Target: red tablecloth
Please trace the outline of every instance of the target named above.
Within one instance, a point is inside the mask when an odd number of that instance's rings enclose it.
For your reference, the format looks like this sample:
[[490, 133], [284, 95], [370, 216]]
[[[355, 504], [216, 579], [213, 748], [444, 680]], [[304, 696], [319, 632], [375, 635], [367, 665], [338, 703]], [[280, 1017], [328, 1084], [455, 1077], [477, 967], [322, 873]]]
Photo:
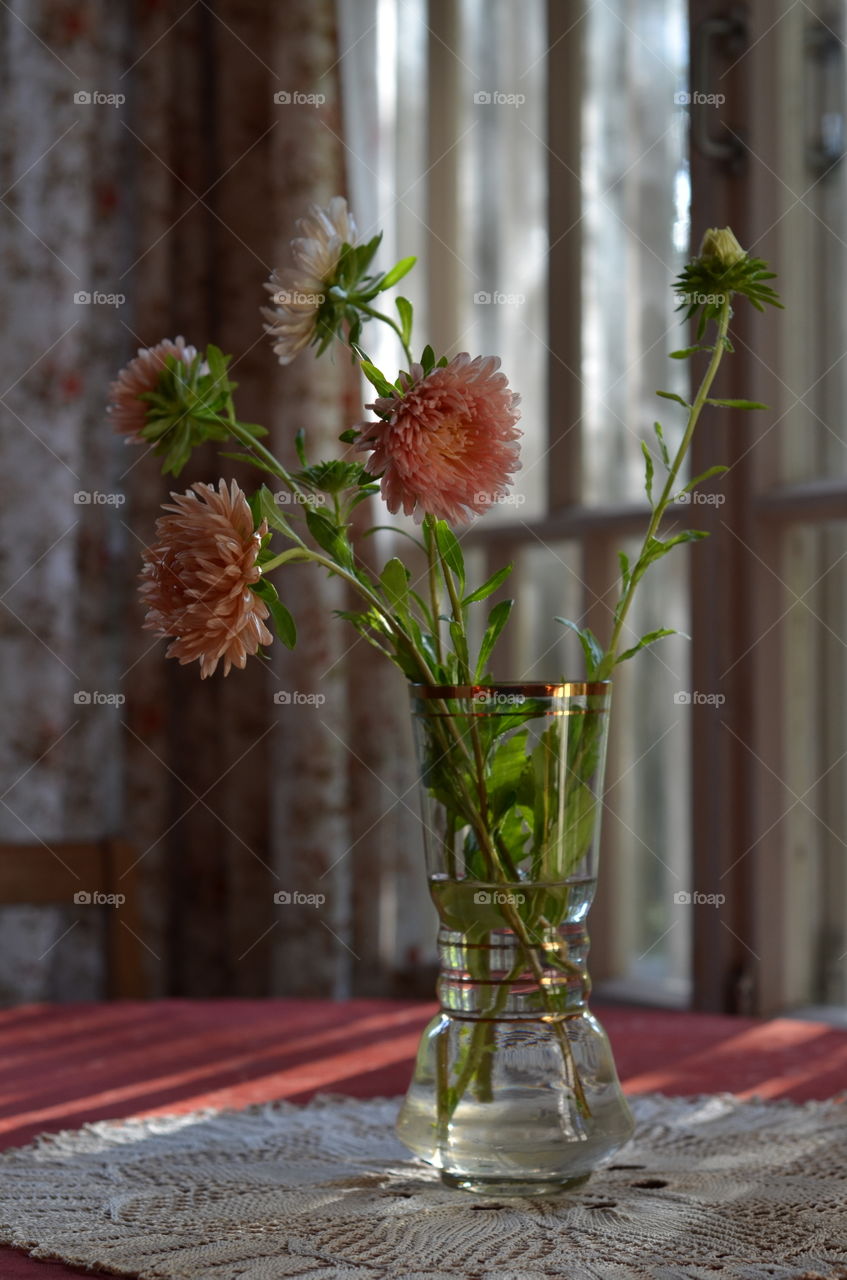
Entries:
[[[41, 1131], [78, 1127], [89, 1120], [195, 1109], [202, 1106], [235, 1107], [282, 1096], [301, 1103], [320, 1090], [357, 1096], [396, 1095], [406, 1088], [420, 1032], [435, 1007], [417, 1002], [358, 1000], [340, 1004], [297, 1000], [175, 1001], [24, 1007], [0, 1012], [0, 1146], [21, 1145]], [[597, 1011], [610, 1035], [621, 1078], [628, 1093], [655, 1091], [678, 1094], [726, 1091], [797, 1100], [828, 1097], [847, 1089], [847, 1033], [816, 1023], [777, 1019], [769, 1021], [598, 1006]], [[90, 1275], [56, 1264], [36, 1263], [15, 1251], [0, 1249], [1, 1280], [47, 1280]]]

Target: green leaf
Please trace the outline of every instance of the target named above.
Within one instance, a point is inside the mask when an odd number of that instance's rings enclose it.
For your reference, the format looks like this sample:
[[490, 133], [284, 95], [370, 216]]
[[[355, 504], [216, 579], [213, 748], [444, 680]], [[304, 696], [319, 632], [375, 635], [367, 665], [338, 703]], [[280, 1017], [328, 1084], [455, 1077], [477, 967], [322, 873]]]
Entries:
[[673, 629], [661, 628], [645, 635], [639, 640], [637, 644], [619, 655], [616, 660], [616, 665], [633, 657], [640, 651], [661, 639], [668, 636], [678, 634], [682, 634]]
[[384, 593], [394, 609], [406, 610], [408, 606], [409, 592], [409, 573], [402, 561], [397, 558], [392, 558], [386, 564], [380, 576], [380, 582]]
[[210, 343], [206, 348], [205, 359], [212, 377], [215, 381], [220, 383], [228, 381], [227, 376], [227, 368], [232, 358], [231, 356], [227, 356], [215, 345]]
[[645, 492], [651, 507], [653, 506], [652, 487], [654, 472], [654, 463], [652, 454], [646, 442], [642, 439], [641, 443], [642, 451], [645, 461]]
[[267, 604], [278, 637], [287, 648], [292, 649], [296, 646], [297, 634], [295, 621], [287, 608], [280, 600], [276, 588], [271, 581], [263, 577], [256, 583], [251, 585], [251, 590]]
[[433, 348], [428, 344], [424, 349], [421, 358], [421, 365], [425, 374], [431, 371], [435, 364], [435, 354]]
[[688, 347], [670, 352], [669, 357], [673, 359], [685, 359], [695, 353], [705, 351], [712, 351], [714, 348], [698, 344], [696, 344]]
[[331, 459], [306, 467], [294, 476], [295, 480], [311, 489], [330, 494], [337, 494], [344, 490], [356, 486], [361, 482], [364, 471], [363, 463], [338, 459]]
[[395, 304], [400, 317], [401, 329], [404, 343], [408, 344], [411, 340], [413, 321], [413, 308], [411, 303], [404, 296], [396, 297]]
[[346, 444], [351, 444], [356, 442], [361, 434], [359, 430], [355, 428], [350, 428], [341, 433], [339, 437], [339, 441]]
[[656, 436], [663, 462], [666, 468], [669, 469], [671, 465], [670, 455], [663, 435], [663, 431], [660, 423], [657, 420], [653, 425], [654, 432]]
[[289, 537], [294, 537], [290, 524], [282, 514], [271, 491], [263, 484], [248, 500], [254, 520], [254, 525], [258, 527], [263, 519], [267, 520], [269, 526], [283, 532]]
[[475, 675], [475, 679], [479, 680], [485, 671], [487, 666], [488, 660], [501, 633], [507, 622], [514, 604], [514, 600], [506, 600], [497, 604], [490, 612], [486, 629], [481, 643]]
[[346, 568], [353, 567], [353, 556], [352, 549], [344, 533], [324, 514], [312, 508], [306, 508], [306, 519], [309, 530], [317, 543], [324, 550], [340, 565]]
[[518, 787], [527, 764], [526, 748], [528, 731], [523, 729], [499, 744], [491, 757], [489, 773], [486, 782], [489, 803], [495, 820], [499, 818], [514, 802]]
[[238, 424], [241, 429], [247, 432], [252, 438], [257, 439], [268, 436], [269, 430], [260, 424], [240, 422]]
[[744, 410], [766, 410], [771, 407], [763, 403], [742, 399], [716, 399], [708, 398], [705, 403], [715, 406], [732, 408]]
[[512, 571], [514, 565], [510, 564], [504, 568], [499, 570], [494, 574], [481, 586], [464, 598], [462, 602], [463, 606], [485, 599], [500, 587]]
[[618, 557], [621, 579], [622, 588], [624, 592], [628, 587], [631, 574], [629, 559], [625, 552], [618, 550]]
[[681, 490], [681, 493], [689, 493], [698, 485], [715, 475], [724, 473], [728, 471], [729, 467], [725, 465], [715, 465], [710, 468], [693, 479]]
[[255, 455], [239, 452], [222, 452], [217, 455], [223, 458], [244, 462], [259, 467], [264, 471], [266, 469], [265, 464]]
[[[555, 620], [573, 631], [579, 639], [584, 655], [586, 667], [586, 673], [589, 680], [593, 679], [604, 655], [604, 651], [596, 637], [589, 628], [580, 628], [574, 621], [561, 617], [556, 617]], [[623, 556], [622, 552], [618, 555]]]
[[382, 231], [365, 244], [357, 246], [354, 252], [355, 267], [357, 276], [362, 276], [366, 272], [372, 261], [382, 240]]
[[465, 567], [462, 551], [459, 543], [446, 521], [438, 520], [435, 525], [435, 532], [437, 548], [442, 559], [458, 580], [460, 593], [464, 593], [465, 581]]
[[670, 400], [680, 404], [688, 411], [691, 407], [687, 401], [678, 394], [662, 390], [658, 390], [655, 394], [661, 398]]
[[710, 535], [707, 531], [697, 530], [685, 530], [665, 540], [652, 539], [648, 550], [650, 563], [662, 557], [676, 546], [705, 539]]
[[295, 447], [299, 461], [304, 468], [308, 466], [305, 450], [305, 430], [301, 428], [296, 432], [295, 439]]
[[415, 256], [411, 256], [402, 259], [385, 274], [379, 286], [379, 292], [384, 291], [392, 287], [410, 271], [414, 266], [417, 260]]
[[365, 376], [378, 392], [381, 397], [393, 397], [396, 393], [396, 389], [374, 365], [369, 360], [361, 360], [360, 367]]

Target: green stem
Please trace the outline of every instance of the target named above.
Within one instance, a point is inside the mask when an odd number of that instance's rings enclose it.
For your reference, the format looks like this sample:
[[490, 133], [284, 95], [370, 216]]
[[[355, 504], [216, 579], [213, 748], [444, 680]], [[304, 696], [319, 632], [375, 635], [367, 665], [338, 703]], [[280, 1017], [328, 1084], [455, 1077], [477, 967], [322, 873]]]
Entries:
[[362, 302], [352, 297], [348, 301], [358, 310], [372, 318], [382, 321], [392, 329], [400, 342], [410, 367], [415, 362], [410, 348], [403, 336], [401, 329], [391, 318]]
[[431, 517], [426, 517], [425, 524], [425, 544], [428, 566], [428, 580], [432, 618], [433, 637], [436, 649], [437, 660], [443, 667], [444, 660], [441, 631], [440, 612], [440, 601], [438, 583], [438, 569], [436, 557], [435, 538]]
[[596, 680], [608, 679], [616, 664], [618, 646], [627, 615], [637, 586], [647, 567], [646, 558], [649, 544], [655, 536], [673, 496], [679, 471], [686, 456], [701, 412], [707, 399], [726, 347], [726, 341], [731, 313], [731, 295], [727, 293], [721, 307], [716, 340], [708, 367], [690, 410], [684, 436], [668, 473], [665, 485], [653, 511], [639, 556], [617, 610], [615, 623], [608, 647], [596, 673]]
[[259, 441], [254, 438], [250, 433], [243, 430], [233, 414], [229, 421], [222, 419], [233, 435], [240, 443], [253, 452], [269, 472], [282, 480], [292, 492], [302, 494], [302, 490], [294, 478], [272, 453]]

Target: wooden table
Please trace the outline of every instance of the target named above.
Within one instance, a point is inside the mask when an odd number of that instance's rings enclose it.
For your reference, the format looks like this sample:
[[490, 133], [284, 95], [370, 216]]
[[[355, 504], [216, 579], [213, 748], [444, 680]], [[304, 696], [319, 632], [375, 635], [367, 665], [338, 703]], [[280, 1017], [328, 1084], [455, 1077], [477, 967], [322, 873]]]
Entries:
[[[417, 1002], [360, 999], [344, 1003], [291, 1000], [175, 1001], [22, 1007], [0, 1012], [0, 1145], [23, 1145], [39, 1132], [77, 1127], [90, 1120], [192, 1110], [203, 1106], [236, 1107], [275, 1098], [304, 1102], [319, 1090], [363, 1097], [400, 1095], [407, 1085], [420, 1032], [435, 1007]], [[660, 1091], [673, 1095], [720, 1092], [799, 1100], [830, 1097], [847, 1089], [847, 1034], [824, 1024], [778, 1019], [768, 1021], [604, 1006], [594, 1006], [610, 1036], [626, 1092]], [[58, 1264], [35, 1262], [14, 1251], [0, 1248], [1, 1280], [57, 1280], [91, 1275]]]

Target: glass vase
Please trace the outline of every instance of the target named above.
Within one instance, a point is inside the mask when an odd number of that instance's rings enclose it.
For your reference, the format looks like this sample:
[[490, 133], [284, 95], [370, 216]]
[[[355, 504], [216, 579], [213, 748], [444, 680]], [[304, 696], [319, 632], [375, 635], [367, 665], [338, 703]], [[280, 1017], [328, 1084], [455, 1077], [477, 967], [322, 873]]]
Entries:
[[634, 1124], [619, 1084], [607, 1036], [589, 1010], [588, 939], [585, 923], [595, 890], [611, 685], [602, 682], [481, 686], [412, 686], [412, 711], [421, 777], [422, 818], [430, 891], [439, 915], [439, 1012], [423, 1033], [414, 1074], [397, 1123], [398, 1136], [409, 1149], [439, 1170], [448, 1186], [484, 1193], [526, 1195], [551, 1193], [583, 1183], [594, 1167], [628, 1141]]

